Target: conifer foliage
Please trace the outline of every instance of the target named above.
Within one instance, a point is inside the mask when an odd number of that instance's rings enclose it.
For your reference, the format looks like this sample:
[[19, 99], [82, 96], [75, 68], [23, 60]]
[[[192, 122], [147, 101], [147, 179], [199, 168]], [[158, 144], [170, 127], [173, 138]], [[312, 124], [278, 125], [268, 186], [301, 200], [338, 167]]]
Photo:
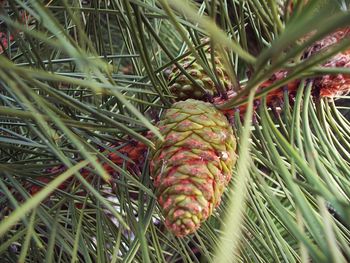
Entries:
[[41, 1], [19, 0], [10, 1], [2, 0], [0, 4], [0, 262], [298, 262], [350, 262], [350, 216], [350, 123], [349, 119], [350, 63], [350, 2], [346, 0], [280, 0], [276, 1], [218, 0], [189, 1], [179, 0], [45, 0]]

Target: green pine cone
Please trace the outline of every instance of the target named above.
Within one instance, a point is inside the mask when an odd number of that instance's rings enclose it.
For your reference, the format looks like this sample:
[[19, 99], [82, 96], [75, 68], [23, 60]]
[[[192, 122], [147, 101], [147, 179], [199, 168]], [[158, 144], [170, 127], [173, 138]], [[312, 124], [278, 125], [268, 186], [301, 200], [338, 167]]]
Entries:
[[151, 174], [154, 179], [154, 184], [158, 201], [163, 211], [167, 228], [174, 234], [179, 237], [187, 235], [197, 230], [203, 222], [212, 214], [213, 210], [219, 203], [226, 186], [231, 178], [232, 170], [236, 160], [236, 141], [232, 129], [225, 116], [211, 104], [193, 99], [178, 102], [165, 112], [158, 126], [165, 139], [162, 143], [159, 139], [155, 139], [156, 150], [152, 153], [151, 168]]
[[[200, 100], [206, 100], [210, 97], [214, 97], [219, 95], [215, 84], [211, 77], [207, 73], [199, 63], [195, 61], [195, 57], [192, 55], [190, 55], [185, 58], [179, 62], [189, 75], [193, 77], [196, 82], [201, 88], [195, 85], [186, 75], [182, 74], [180, 70], [175, 66], [173, 67], [172, 71], [169, 76], [170, 85], [169, 89], [173, 95], [177, 97], [177, 100], [185, 100], [190, 98]], [[220, 82], [223, 88], [227, 91], [232, 89], [232, 84], [229, 79], [228, 74], [223, 65], [219, 56], [216, 54], [214, 58], [215, 67], [216, 73], [217, 78]], [[210, 50], [208, 47], [205, 51], [208, 62], [211, 64], [211, 57]]]

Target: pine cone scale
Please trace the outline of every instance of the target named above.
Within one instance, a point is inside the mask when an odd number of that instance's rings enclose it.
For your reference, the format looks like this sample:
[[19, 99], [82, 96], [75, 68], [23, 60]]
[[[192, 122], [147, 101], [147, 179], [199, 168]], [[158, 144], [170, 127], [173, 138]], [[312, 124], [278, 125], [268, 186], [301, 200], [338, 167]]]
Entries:
[[157, 150], [153, 153], [151, 163], [151, 173], [154, 178], [154, 185], [156, 189], [156, 194], [164, 215], [167, 228], [177, 236], [181, 237], [196, 231], [200, 226], [212, 213], [214, 209], [219, 203], [224, 190], [231, 177], [232, 169], [236, 158], [235, 154], [236, 142], [231, 128], [225, 116], [218, 111], [212, 104], [190, 99], [173, 104], [172, 108], [166, 112], [159, 124], [162, 133], [166, 139], [162, 142], [156, 139], [155, 145]]

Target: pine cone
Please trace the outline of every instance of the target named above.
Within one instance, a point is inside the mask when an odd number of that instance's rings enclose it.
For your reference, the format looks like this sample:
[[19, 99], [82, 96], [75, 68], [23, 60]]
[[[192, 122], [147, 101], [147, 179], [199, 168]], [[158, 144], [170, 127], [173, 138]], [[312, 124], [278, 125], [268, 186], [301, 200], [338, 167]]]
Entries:
[[[169, 88], [172, 94], [176, 96], [178, 100], [185, 100], [191, 98], [205, 101], [209, 99], [207, 98], [218, 96], [218, 92], [217, 87], [212, 79], [199, 63], [198, 63], [193, 55], [190, 55], [179, 61], [182, 66], [201, 88], [196, 85], [174, 65], [172, 71], [169, 76], [170, 87]], [[231, 90], [233, 86], [229, 79], [228, 74], [223, 65], [220, 58], [215, 51], [214, 61], [217, 79], [225, 90]], [[210, 48], [205, 48], [205, 52], [209, 65], [211, 65], [211, 57]], [[213, 77], [215, 74], [213, 71]]]
[[236, 160], [236, 141], [232, 129], [225, 116], [210, 103], [190, 99], [175, 103], [164, 115], [158, 126], [166, 141], [155, 140], [156, 150], [152, 155], [151, 166], [151, 174], [154, 179], [154, 184], [158, 201], [164, 213], [165, 224], [172, 233], [179, 237], [185, 236], [197, 230], [203, 222], [213, 213], [213, 209], [218, 205], [225, 188], [231, 178], [232, 170]]

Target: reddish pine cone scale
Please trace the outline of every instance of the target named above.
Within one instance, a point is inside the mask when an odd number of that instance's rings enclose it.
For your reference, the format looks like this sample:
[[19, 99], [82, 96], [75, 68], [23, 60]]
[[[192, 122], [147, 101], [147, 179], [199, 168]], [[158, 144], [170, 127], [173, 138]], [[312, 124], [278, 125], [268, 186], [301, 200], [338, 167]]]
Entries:
[[154, 178], [154, 184], [158, 201], [163, 211], [167, 228], [174, 234], [179, 237], [185, 236], [197, 230], [203, 222], [212, 214], [213, 210], [219, 203], [225, 188], [231, 178], [232, 170], [236, 160], [235, 150], [236, 142], [232, 129], [225, 116], [211, 104], [204, 102], [191, 99], [175, 103], [164, 115], [158, 125], [161, 132], [165, 138], [165, 142], [155, 139], [156, 151], [152, 154], [151, 167], [151, 173]]
[[[315, 80], [315, 87], [316, 91], [318, 91], [321, 98], [332, 98], [349, 94], [350, 90], [350, 74], [342, 74], [328, 74], [321, 76]], [[342, 28], [327, 36], [313, 45], [308, 52], [312, 55], [312, 54], [321, 52], [326, 49], [338, 43], [342, 40], [350, 37], [350, 27], [345, 27], [347, 28]], [[337, 68], [341, 67], [346, 68], [350, 68], [350, 49], [346, 49], [332, 57], [325, 63], [321, 66], [331, 68]]]

